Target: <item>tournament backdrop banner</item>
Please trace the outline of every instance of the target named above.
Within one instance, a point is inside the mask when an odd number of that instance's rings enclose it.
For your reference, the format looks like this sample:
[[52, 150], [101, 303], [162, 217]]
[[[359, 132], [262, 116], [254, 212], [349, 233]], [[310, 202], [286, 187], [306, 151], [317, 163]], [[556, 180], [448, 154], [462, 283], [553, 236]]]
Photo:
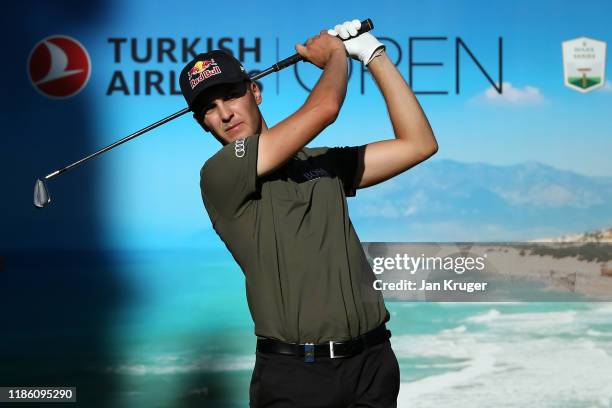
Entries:
[[[201, 165], [221, 147], [188, 113], [47, 181], [50, 204], [38, 209], [32, 203], [35, 181], [185, 107], [177, 79], [182, 67], [198, 53], [220, 48], [234, 54], [252, 75], [295, 53], [295, 44], [347, 20], [371, 18], [375, 34], [421, 104], [440, 149], [428, 160], [383, 183], [361, 190], [348, 200], [351, 218], [390, 312], [391, 343], [402, 369], [398, 407], [469, 406], [612, 407], [612, 257], [609, 244], [612, 236], [612, 138], [611, 129], [612, 83], [607, 76], [610, 4], [542, 1], [310, 2], [167, 3], [135, 0], [127, 2], [30, 1], [5, 5], [3, 87], [2, 210], [0, 244], [0, 385], [2, 401], [41, 397], [32, 390], [59, 387], [52, 399], [89, 407], [183, 406], [248, 407], [256, 339], [246, 299], [244, 275], [214, 230], [203, 206], [199, 183]], [[347, 96], [338, 118], [307, 146], [355, 146], [395, 137], [384, 100], [369, 72], [351, 59]], [[260, 108], [270, 127], [292, 114], [303, 104], [322, 72], [312, 64], [301, 62], [258, 80], [264, 98]], [[438, 257], [440, 264], [427, 270], [426, 261]]]

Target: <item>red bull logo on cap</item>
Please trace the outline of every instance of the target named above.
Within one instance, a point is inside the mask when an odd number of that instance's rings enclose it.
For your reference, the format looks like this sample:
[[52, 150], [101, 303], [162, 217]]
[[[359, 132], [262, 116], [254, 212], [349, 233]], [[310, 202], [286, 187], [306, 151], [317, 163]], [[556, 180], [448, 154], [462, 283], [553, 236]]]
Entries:
[[192, 89], [205, 79], [218, 74], [222, 72], [220, 68], [216, 62], [212, 58], [209, 60], [197, 61], [191, 69], [187, 72], [190, 85]]

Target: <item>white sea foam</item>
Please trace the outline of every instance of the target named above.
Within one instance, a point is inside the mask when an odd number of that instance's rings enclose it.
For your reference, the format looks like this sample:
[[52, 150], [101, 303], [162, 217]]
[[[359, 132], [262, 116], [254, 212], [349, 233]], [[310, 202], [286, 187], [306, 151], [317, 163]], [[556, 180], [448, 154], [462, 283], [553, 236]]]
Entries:
[[475, 349], [479, 348], [478, 335], [473, 334], [467, 335], [463, 332], [457, 332], [454, 336], [451, 332], [431, 335], [415, 335], [393, 336], [392, 339], [393, 348], [398, 358], [447, 358], [459, 360], [471, 359], [474, 357]]
[[422, 364], [415, 364], [414, 367], [417, 368], [423, 369], [438, 368], [455, 368], [453, 369], [463, 368], [469, 365], [469, 362], [458, 362], [456, 363], [444, 363]]
[[[417, 365], [414, 369], [442, 368], [448, 364], [449, 372], [430, 376], [408, 383], [402, 383], [397, 407], [425, 408], [442, 406], [447, 407], [529, 406], [534, 407], [612, 407], [612, 351], [605, 351], [610, 342], [605, 333], [594, 329], [587, 329], [585, 323], [606, 313], [610, 323], [610, 305], [598, 305], [587, 311], [576, 310], [526, 313], [502, 313], [494, 309], [467, 318], [463, 325], [434, 334], [401, 336], [394, 336], [393, 347], [401, 363], [402, 358], [434, 358], [458, 360], [454, 361]], [[578, 337], [564, 335], [579, 332], [582, 327], [586, 336]], [[470, 330], [471, 324], [476, 325], [478, 330]]]
[[612, 302], [597, 302], [593, 308], [593, 311], [596, 312], [608, 313], [612, 313]]
[[[444, 390], [452, 387], [473, 385], [476, 379], [492, 371], [496, 360], [496, 356], [499, 352], [499, 347], [494, 344], [478, 344], [474, 335], [465, 335], [465, 331], [446, 331], [437, 338], [433, 336], [414, 336], [421, 339], [408, 339], [406, 335], [397, 340], [399, 344], [394, 348], [399, 357], [405, 356], [407, 347], [422, 348], [414, 354], [424, 357], [433, 357], [438, 356], [456, 359], [464, 359], [468, 361], [455, 363], [455, 368], [462, 368], [457, 371], [453, 371], [438, 375], [430, 376], [412, 383], [402, 383], [398, 402], [400, 407], [407, 406], [419, 400], [421, 395], [435, 395]], [[450, 333], [455, 333], [456, 338], [450, 338]]]
[[449, 329], [445, 329], [439, 332], [442, 335], [452, 334], [451, 335], [458, 333], [463, 333], [467, 331], [467, 329], [465, 325], [462, 325], [457, 327]]
[[612, 324], [612, 303], [605, 303], [601, 304], [597, 303], [591, 308], [587, 311], [583, 312], [583, 317], [585, 321], [591, 324]]
[[213, 356], [207, 355], [195, 359], [185, 358], [181, 358], [174, 356], [156, 356], [151, 358], [152, 362], [129, 363], [106, 367], [104, 371], [118, 374], [129, 375], [148, 375], [179, 374], [199, 372], [211, 372], [228, 371], [251, 370], [254, 366], [255, 359], [253, 355], [245, 356]]
[[577, 311], [573, 310], [554, 312], [511, 313], [502, 313], [495, 309], [491, 309], [485, 313], [469, 317], [465, 319], [465, 323], [482, 324], [487, 325], [490, 332], [506, 332], [524, 333], [527, 335], [531, 335], [535, 334], [546, 335], [575, 333], [577, 328], [576, 319]]
[[587, 335], [595, 337], [612, 337], [612, 333], [606, 333], [591, 329], [588, 329], [586, 333], [587, 333]]
[[491, 321], [497, 319], [500, 315], [501, 313], [496, 309], [491, 309], [485, 313], [470, 317], [465, 319], [467, 322], [474, 323], [483, 323]]

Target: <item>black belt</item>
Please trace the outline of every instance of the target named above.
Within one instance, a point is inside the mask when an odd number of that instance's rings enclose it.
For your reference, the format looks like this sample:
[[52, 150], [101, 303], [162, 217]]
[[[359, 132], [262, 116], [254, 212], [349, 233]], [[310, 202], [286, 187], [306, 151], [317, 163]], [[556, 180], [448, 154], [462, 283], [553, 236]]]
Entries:
[[381, 343], [388, 340], [391, 336], [391, 332], [387, 330], [384, 323], [377, 328], [354, 339], [342, 341], [330, 341], [326, 343], [318, 344], [308, 343], [300, 344], [283, 342], [279, 340], [266, 338], [258, 338], [257, 343], [257, 351], [268, 353], [273, 353], [300, 357], [304, 357], [304, 362], [314, 362], [315, 357], [340, 358], [349, 357], [361, 353], [364, 349]]

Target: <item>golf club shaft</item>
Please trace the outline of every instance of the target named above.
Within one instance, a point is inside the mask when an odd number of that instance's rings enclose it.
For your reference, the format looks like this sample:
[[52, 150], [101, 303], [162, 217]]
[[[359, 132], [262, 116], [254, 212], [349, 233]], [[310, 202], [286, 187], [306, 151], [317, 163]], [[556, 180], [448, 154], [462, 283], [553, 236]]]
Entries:
[[[93, 158], [115, 147], [141, 135], [189, 112], [189, 108], [183, 108], [183, 109], [156, 122], [105, 147], [104, 148], [69, 165], [55, 171], [45, 176], [44, 181], [49, 180], [68, 170]], [[278, 62], [265, 70], [250, 77], [252, 81], [259, 79], [271, 73], [279, 71], [304, 59], [297, 53], [289, 57]], [[358, 32], [358, 35], [373, 29], [373, 23], [370, 18], [361, 22], [361, 27]]]
[[185, 108], [154, 123], [109, 145], [102, 149], [67, 166], [45, 176], [45, 180], [48, 180], [60, 174], [65, 171], [109, 150], [157, 127], [183, 115], [189, 111], [189, 108]]

